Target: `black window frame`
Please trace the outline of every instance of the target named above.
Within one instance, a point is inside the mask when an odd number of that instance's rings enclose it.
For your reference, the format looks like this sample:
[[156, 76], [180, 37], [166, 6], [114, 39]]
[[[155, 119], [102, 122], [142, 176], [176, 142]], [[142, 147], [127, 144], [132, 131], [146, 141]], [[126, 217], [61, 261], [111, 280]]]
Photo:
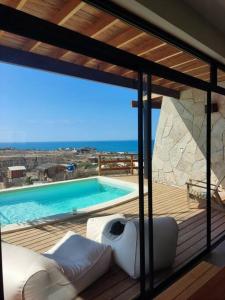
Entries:
[[[141, 264], [140, 294], [143, 298], [147, 293], [151, 298], [160, 292], [185, 272], [194, 266], [201, 259], [215, 247], [220, 243], [225, 240], [225, 234], [214, 244], [211, 240], [211, 202], [210, 198], [211, 168], [211, 99], [212, 91], [225, 96], [225, 88], [218, 86], [217, 77], [217, 70], [219, 69], [225, 72], [225, 65], [161, 29], [129, 12], [110, 1], [92, 0], [85, 0], [85, 2], [109, 13], [142, 30], [150, 33], [194, 55], [209, 64], [210, 68], [210, 81], [208, 82], [191, 76], [147, 60], [122, 50], [113, 47], [68, 29], [59, 26], [4, 5], [0, 4], [0, 29], [12, 33], [36, 40], [111, 63], [134, 71], [138, 73], [138, 82], [133, 87], [138, 89], [138, 138], [139, 160], [139, 196], [140, 242]], [[151, 289], [146, 291], [144, 269], [145, 271], [144, 250], [144, 216], [143, 165], [143, 80], [143, 74], [147, 74], [147, 98], [151, 100], [152, 86], [151, 79], [153, 75], [193, 87], [207, 92], [207, 149], [206, 153], [207, 165], [207, 247], [202, 252], [169, 278], [163, 282], [156, 288], [153, 287], [153, 281], [154, 277], [153, 270], [153, 225], [152, 198], [152, 174], [148, 171], [148, 208], [150, 255], [149, 277]], [[147, 117], [149, 125], [149, 131], [148, 148], [151, 149], [151, 101], [148, 100], [148, 110]], [[15, 55], [16, 51], [11, 53], [13, 63], [21, 64], [19, 58]], [[0, 61], [8, 61], [6, 52], [0, 50]], [[1, 283], [0, 289], [3, 293], [2, 261], [0, 258]], [[149, 170], [152, 170], [151, 161], [151, 154], [149, 150], [147, 157]], [[31, 60], [30, 66], [35, 68], [39, 66], [37, 62]], [[64, 73], [60, 70], [60, 66], [55, 66], [55, 72]], [[1, 245], [0, 247], [0, 256], [1, 258]], [[42, 69], [41, 64], [38, 68]]]

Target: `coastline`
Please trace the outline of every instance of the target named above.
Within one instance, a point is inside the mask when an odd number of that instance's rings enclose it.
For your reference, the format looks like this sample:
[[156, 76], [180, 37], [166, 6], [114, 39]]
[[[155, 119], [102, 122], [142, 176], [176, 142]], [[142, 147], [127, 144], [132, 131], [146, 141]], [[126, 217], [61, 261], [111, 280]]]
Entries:
[[69, 149], [90, 148], [94, 148], [100, 152], [125, 152], [132, 153], [130, 152], [136, 153], [138, 148], [138, 144], [137, 140], [111, 140], [109, 141], [63, 141], [41, 142], [35, 142], [17, 143], [19, 142], [13, 143], [0, 143], [0, 150], [3, 149], [10, 148], [16, 150], [23, 150], [44, 151], [52, 151], [60, 149]]

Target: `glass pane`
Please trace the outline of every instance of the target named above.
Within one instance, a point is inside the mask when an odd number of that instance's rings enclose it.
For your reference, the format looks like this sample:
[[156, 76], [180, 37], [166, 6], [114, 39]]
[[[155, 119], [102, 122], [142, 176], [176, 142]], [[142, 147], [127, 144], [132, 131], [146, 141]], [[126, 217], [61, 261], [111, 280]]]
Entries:
[[[180, 94], [178, 98], [169, 97], [163, 96], [158, 122], [157, 129], [153, 134], [154, 142], [152, 166], [153, 186], [153, 199], [154, 225], [155, 239], [158, 239], [157, 247], [160, 249], [155, 249], [155, 256], [158, 253], [165, 258], [164, 265], [159, 265], [161, 258], [160, 256], [155, 264], [155, 286], [174, 272], [178, 270], [195, 257], [206, 247], [206, 115], [205, 111], [206, 101], [206, 92], [159, 78], [156, 78], [157, 82], [179, 90]], [[154, 127], [156, 120], [153, 116], [152, 125]], [[178, 232], [174, 222], [176, 221], [178, 228]]]
[[[106, 84], [95, 81], [95, 76], [89, 80], [13, 65], [0, 63], [1, 84], [0, 105], [0, 216], [2, 235], [4, 279], [6, 283], [26, 276], [27, 281], [40, 260], [44, 258], [40, 253], [47, 251], [62, 239], [69, 230], [78, 234], [69, 241], [75, 240], [74, 245], [63, 243], [67, 249], [59, 263], [68, 271], [68, 265], [73, 266], [81, 259], [87, 263], [85, 270], [90, 269], [93, 262], [97, 263], [96, 277], [86, 286], [81, 287], [76, 282], [75, 286], [82, 298], [100, 294], [107, 298], [109, 293], [115, 296], [124, 293], [139, 293], [139, 280], [130, 279], [128, 274], [130, 265], [125, 269], [116, 265], [120, 262], [109, 265], [109, 250], [107, 250], [105, 260], [94, 257], [89, 251], [91, 240], [81, 242], [81, 237], [96, 240], [101, 248], [102, 232], [98, 222], [111, 223], [104, 235], [108, 237], [108, 244], [113, 236], [116, 240], [123, 232], [125, 223], [131, 218], [138, 217], [137, 136], [137, 108], [131, 106], [131, 100], [137, 100], [136, 89]], [[71, 299], [75, 299], [74, 288], [70, 282], [75, 280], [70, 272], [67, 279], [54, 265], [48, 261], [48, 275], [40, 273], [41, 286], [37, 286], [38, 294], [32, 297], [43, 299], [49, 298], [42, 293], [53, 293], [57, 299], [59, 294], [70, 293]], [[33, 47], [32, 52], [45, 58], [51, 56], [73, 64], [81, 64], [96, 70], [102, 62], [60, 49], [32, 40]], [[4, 32], [0, 41], [1, 45], [22, 49], [32, 41]], [[93, 235], [94, 222], [99, 233], [97, 237]], [[87, 223], [90, 218], [96, 219], [88, 227]], [[111, 65], [112, 73], [119, 67]], [[133, 73], [127, 76], [135, 78], [137, 74]], [[123, 289], [114, 289], [122, 283]], [[16, 287], [21, 286], [21, 282], [16, 282]], [[122, 245], [117, 251], [121, 254]], [[57, 261], [58, 257], [49, 256]], [[136, 244], [137, 236], [132, 240]], [[86, 257], [93, 257], [89, 262]], [[10, 232], [11, 228], [19, 230]], [[23, 245], [24, 249], [16, 248]], [[7, 299], [7, 287], [5, 293]]]
[[217, 77], [218, 86], [225, 87], [225, 71], [223, 71], [219, 69], [218, 68]]
[[[211, 199], [212, 213], [211, 238], [213, 243], [223, 236], [225, 231], [223, 219], [224, 219], [225, 211], [224, 197], [225, 181], [224, 158], [225, 142], [224, 138], [225, 124], [225, 115], [224, 110], [225, 100], [225, 96], [216, 93], [212, 93], [211, 124], [211, 185]], [[213, 254], [211, 259], [215, 258]], [[212, 253], [218, 253], [216, 249], [216, 251]], [[220, 263], [220, 260], [217, 262]]]

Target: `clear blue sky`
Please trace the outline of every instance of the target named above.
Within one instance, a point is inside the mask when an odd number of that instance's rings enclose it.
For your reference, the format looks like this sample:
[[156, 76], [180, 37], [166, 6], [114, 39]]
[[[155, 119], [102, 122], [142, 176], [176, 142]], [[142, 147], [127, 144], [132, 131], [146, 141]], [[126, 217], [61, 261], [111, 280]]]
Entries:
[[[131, 100], [137, 98], [137, 92], [133, 90], [70, 77], [47, 72], [0, 63], [0, 142], [18, 142], [41, 141], [77, 141], [100, 140], [137, 140], [137, 109], [131, 108]], [[153, 137], [155, 134], [156, 128], [159, 115], [159, 111], [153, 110]]]

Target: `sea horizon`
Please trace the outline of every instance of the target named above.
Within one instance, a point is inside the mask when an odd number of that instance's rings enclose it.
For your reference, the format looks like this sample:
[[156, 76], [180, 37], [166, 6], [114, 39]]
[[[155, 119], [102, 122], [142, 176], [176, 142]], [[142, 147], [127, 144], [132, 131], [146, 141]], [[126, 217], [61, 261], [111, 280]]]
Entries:
[[78, 149], [87, 147], [94, 148], [98, 151], [113, 152], [132, 152], [136, 153], [138, 149], [138, 141], [136, 140], [95, 140], [91, 141], [59, 141], [25, 142], [0, 142], [0, 149], [11, 148], [18, 150], [28, 150], [49, 151], [53, 151], [61, 148], [65, 149], [66, 148], [73, 148]]

